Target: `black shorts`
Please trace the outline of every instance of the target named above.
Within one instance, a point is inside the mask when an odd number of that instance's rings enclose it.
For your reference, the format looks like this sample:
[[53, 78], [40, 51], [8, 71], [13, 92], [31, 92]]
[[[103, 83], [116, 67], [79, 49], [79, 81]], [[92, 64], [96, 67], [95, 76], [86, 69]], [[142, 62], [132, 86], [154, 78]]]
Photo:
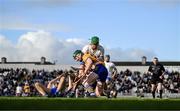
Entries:
[[163, 83], [163, 79], [157, 78], [152, 78], [151, 80], [151, 84]]

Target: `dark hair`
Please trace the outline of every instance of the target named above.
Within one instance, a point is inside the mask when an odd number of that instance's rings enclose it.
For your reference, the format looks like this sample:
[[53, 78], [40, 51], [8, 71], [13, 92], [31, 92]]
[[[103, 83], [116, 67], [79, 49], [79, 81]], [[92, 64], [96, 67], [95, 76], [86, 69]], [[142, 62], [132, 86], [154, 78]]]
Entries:
[[110, 58], [110, 55], [106, 55], [104, 56]]

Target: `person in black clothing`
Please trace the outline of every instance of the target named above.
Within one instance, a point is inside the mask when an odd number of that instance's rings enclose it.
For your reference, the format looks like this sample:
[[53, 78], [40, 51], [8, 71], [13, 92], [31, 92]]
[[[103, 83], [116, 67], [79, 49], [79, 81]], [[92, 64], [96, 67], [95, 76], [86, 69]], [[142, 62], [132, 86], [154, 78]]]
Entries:
[[162, 89], [163, 77], [165, 70], [164, 66], [158, 62], [158, 58], [156, 57], [154, 57], [153, 60], [153, 64], [149, 66], [148, 72], [150, 73], [152, 77], [151, 80], [151, 87], [152, 85], [151, 89], [153, 98], [155, 98], [155, 94], [156, 88], [157, 88], [160, 95], [160, 98], [162, 98], [162, 91], [163, 93]]

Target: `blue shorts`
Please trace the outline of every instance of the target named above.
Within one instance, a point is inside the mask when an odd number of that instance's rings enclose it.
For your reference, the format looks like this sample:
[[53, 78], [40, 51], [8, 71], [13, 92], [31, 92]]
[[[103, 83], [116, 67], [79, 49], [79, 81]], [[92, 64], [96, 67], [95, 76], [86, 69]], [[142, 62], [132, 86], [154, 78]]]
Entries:
[[99, 78], [98, 78], [101, 82], [105, 82], [108, 75], [108, 72], [105, 66], [101, 64], [97, 64], [95, 67], [94, 71], [93, 72], [97, 74], [98, 74]]
[[53, 88], [51, 88], [50, 93], [52, 95], [56, 95], [57, 88], [55, 87]]
[[111, 77], [107, 77], [106, 81], [111, 81], [113, 79]]

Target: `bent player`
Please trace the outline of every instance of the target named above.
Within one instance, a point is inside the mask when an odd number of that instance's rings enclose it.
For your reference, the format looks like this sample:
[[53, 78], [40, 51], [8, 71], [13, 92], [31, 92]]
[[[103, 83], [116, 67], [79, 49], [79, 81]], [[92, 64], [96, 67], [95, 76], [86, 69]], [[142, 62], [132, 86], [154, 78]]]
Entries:
[[85, 81], [84, 79], [83, 83], [86, 89], [91, 90], [90, 92], [94, 92], [93, 89], [92, 85], [97, 81], [96, 94], [96, 96], [101, 96], [103, 91], [103, 89], [102, 85], [106, 80], [108, 73], [106, 67], [105, 67], [103, 62], [99, 61], [98, 59], [94, 57], [89, 54], [85, 54], [80, 50], [76, 50], [73, 55], [74, 59], [77, 61], [81, 62], [84, 66], [84, 70], [82, 72], [82, 76], [81, 78], [85, 77]]

